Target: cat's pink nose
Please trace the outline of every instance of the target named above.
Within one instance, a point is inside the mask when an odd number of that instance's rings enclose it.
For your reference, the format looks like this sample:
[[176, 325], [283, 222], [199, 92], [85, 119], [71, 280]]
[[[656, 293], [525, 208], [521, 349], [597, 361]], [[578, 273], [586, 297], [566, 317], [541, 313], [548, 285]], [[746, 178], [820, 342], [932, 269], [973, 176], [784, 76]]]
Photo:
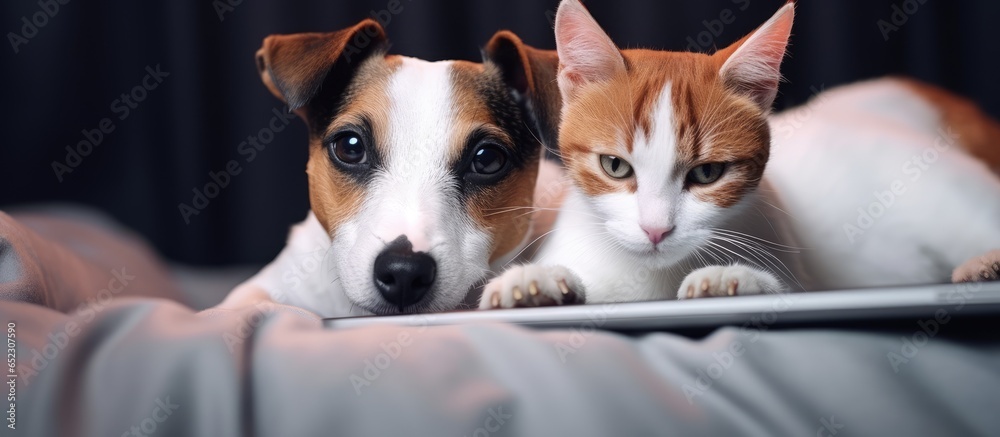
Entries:
[[643, 226], [642, 229], [647, 235], [649, 239], [654, 246], [657, 245], [672, 233], [674, 227], [649, 227]]

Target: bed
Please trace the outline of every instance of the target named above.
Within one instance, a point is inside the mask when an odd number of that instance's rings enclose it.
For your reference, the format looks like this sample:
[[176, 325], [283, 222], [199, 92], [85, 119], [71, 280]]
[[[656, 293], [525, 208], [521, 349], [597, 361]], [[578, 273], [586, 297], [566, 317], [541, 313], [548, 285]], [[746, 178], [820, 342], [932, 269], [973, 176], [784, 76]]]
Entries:
[[5, 416], [8, 435], [48, 436], [171, 435], [182, 436], [403, 435], [454, 436], [549, 435], [758, 435], [762, 436], [921, 435], [995, 435], [1000, 427], [996, 406], [1000, 391], [1000, 350], [995, 321], [948, 325], [924, 341], [913, 342], [921, 326], [835, 326], [759, 331], [722, 326], [704, 333], [638, 332], [623, 334], [581, 328], [537, 331], [500, 324], [441, 327], [373, 327], [350, 330], [324, 330], [317, 315], [272, 303], [237, 309], [201, 308], [184, 292], [185, 284], [140, 239], [96, 217], [0, 213], [0, 321], [8, 327], [8, 347], [16, 350], [15, 376], [6, 375], [4, 392], [17, 395]]

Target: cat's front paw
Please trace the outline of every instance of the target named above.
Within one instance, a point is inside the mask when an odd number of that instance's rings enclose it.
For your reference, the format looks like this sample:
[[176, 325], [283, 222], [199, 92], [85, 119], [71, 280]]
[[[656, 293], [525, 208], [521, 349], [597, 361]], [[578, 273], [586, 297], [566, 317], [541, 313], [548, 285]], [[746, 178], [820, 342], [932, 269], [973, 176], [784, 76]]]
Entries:
[[506, 308], [551, 306], [584, 303], [584, 289], [581, 282], [577, 276], [566, 268], [559, 266], [541, 266], [529, 264], [510, 268], [500, 276], [490, 281], [486, 286], [480, 299], [479, 308], [484, 310]]
[[783, 293], [786, 289], [774, 275], [764, 271], [740, 265], [732, 265], [730, 266], [713, 266], [701, 268], [688, 274], [678, 290], [678, 299], [687, 299], [772, 293]]
[[952, 277], [952, 282], [956, 283], [969, 282], [978, 282], [995, 281], [1000, 280], [1000, 250], [996, 250], [969, 260], [954, 270]]

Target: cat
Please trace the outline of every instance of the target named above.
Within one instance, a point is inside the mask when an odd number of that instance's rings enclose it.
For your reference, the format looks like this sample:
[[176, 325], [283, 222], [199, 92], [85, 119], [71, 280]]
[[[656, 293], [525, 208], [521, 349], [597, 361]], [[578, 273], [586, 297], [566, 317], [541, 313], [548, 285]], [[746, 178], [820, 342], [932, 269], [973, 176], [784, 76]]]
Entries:
[[[545, 305], [697, 298], [940, 281], [956, 274], [955, 280], [995, 279], [1000, 270], [998, 252], [976, 257], [1000, 245], [1000, 181], [985, 162], [962, 149], [987, 150], [991, 146], [964, 140], [949, 153], [939, 152], [939, 166], [924, 170], [923, 192], [906, 197], [898, 182], [906, 160], [941, 141], [947, 106], [928, 98], [931, 88], [900, 80], [885, 79], [822, 93], [809, 105], [771, 117], [770, 111], [781, 80], [780, 68], [792, 29], [795, 6], [790, 1], [755, 32], [711, 55], [647, 50], [619, 50], [579, 0], [563, 0], [557, 13], [555, 28], [559, 61], [558, 83], [563, 104], [558, 149], [571, 183], [554, 228], [531, 264], [512, 267], [486, 285], [479, 303], [482, 309]], [[879, 219], [852, 234], [855, 216], [873, 202], [884, 202]], [[957, 224], [962, 216], [974, 218], [959, 236], [941, 231], [941, 224]], [[980, 112], [974, 129], [997, 127]], [[949, 207], [947, 220], [934, 220], [934, 212]], [[944, 93], [950, 103], [968, 103]], [[960, 196], [950, 196], [948, 190], [962, 187]], [[962, 266], [974, 273], [959, 273]]]

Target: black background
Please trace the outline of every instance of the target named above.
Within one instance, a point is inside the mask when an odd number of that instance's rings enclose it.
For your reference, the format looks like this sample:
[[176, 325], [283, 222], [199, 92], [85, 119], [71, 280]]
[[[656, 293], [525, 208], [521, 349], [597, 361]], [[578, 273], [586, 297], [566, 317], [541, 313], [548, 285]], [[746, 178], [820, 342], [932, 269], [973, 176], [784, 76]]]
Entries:
[[[236, 150], [242, 140], [266, 127], [279, 103], [260, 83], [252, 57], [267, 34], [335, 30], [354, 24], [374, 10], [385, 9], [390, 0], [320, 1], [276, 1], [244, 0], [230, 11], [225, 0], [180, 1], [70, 0], [15, 53], [9, 42], [1, 48], [0, 82], [4, 90], [0, 163], [0, 209], [31, 203], [72, 202], [100, 208], [147, 237], [169, 260], [206, 265], [267, 262], [281, 249], [289, 226], [305, 217], [307, 208], [305, 127], [297, 119], [249, 163]], [[892, 20], [892, 5], [903, 5], [904, 0], [801, 0], [778, 108], [803, 103], [818, 89], [885, 74], [907, 74], [938, 84], [978, 101], [993, 116], [1000, 116], [1000, 85], [997, 81], [1000, 1], [907, 0], [920, 6], [886, 41], [877, 23]], [[509, 28], [537, 47], [554, 48], [550, 22], [558, 0], [402, 0], [403, 10], [386, 26], [396, 53], [428, 59], [479, 59], [479, 49], [498, 29]], [[746, 0], [589, 0], [588, 7], [621, 47], [682, 50], [727, 8], [735, 16], [718, 37], [701, 39], [724, 47], [765, 21], [784, 1], [750, 0], [747, 10], [739, 10]], [[185, 224], [177, 204], [192, 202], [192, 190], [211, 181], [209, 172], [220, 171], [234, 158], [244, 170], [198, 215]], [[50, 163], [66, 161], [65, 147], [77, 143], [106, 116], [117, 126], [73, 172], [58, 180]], [[157, 66], [171, 75], [123, 120], [110, 107], [121, 94], [140, 84], [147, 66]], [[36, 0], [7, 0], [0, 5], [0, 30], [21, 34], [23, 21], [42, 9]], [[227, 5], [220, 20], [217, 4]]]

